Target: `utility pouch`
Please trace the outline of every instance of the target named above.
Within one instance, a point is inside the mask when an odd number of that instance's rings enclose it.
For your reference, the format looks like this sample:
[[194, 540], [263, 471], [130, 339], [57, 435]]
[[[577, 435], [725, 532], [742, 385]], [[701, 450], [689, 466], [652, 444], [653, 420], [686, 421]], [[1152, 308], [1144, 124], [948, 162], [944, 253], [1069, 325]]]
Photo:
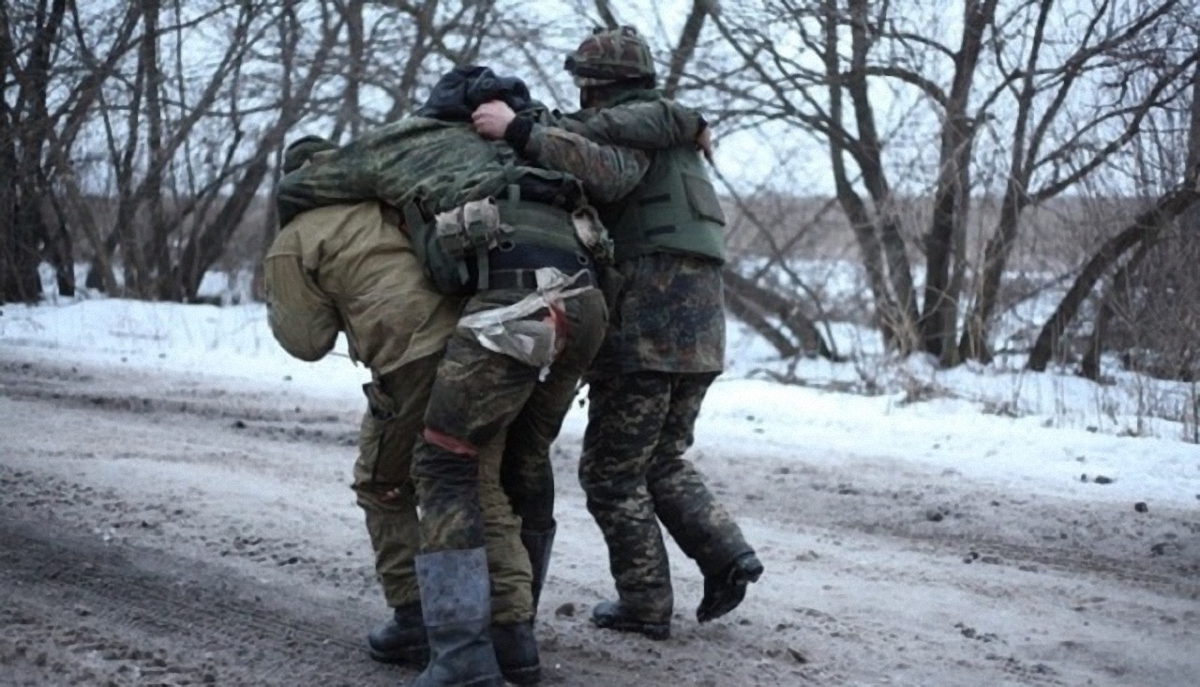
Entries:
[[504, 237], [514, 230], [501, 221], [499, 210], [493, 198], [486, 199], [468, 202], [451, 210], [431, 216], [423, 210], [423, 203], [419, 200], [408, 203], [401, 209], [414, 250], [433, 286], [438, 292], [453, 296], [470, 295], [488, 287], [489, 266], [488, 259], [489, 251], [508, 242]]
[[442, 247], [449, 255], [460, 259], [481, 249], [485, 251], [496, 247], [499, 243], [499, 236], [506, 231], [500, 220], [499, 210], [495, 200], [491, 197], [482, 200], [472, 201], [435, 216], [436, 236]]
[[501, 236], [512, 231], [500, 221], [500, 214], [495, 199], [489, 198], [468, 202], [456, 208], [436, 215], [434, 219], [436, 239], [444, 253], [458, 263], [459, 278], [464, 284], [470, 280], [469, 260], [473, 255], [477, 264], [478, 288], [487, 289], [487, 252], [500, 245]]

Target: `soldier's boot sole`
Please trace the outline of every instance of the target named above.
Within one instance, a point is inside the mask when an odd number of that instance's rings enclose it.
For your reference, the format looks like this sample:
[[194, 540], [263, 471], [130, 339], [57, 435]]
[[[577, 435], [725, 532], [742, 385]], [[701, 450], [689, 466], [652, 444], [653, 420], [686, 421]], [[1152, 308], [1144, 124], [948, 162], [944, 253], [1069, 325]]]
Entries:
[[417, 668], [422, 668], [429, 662], [429, 649], [427, 644], [421, 646], [403, 647], [386, 650], [369, 649], [369, 656], [377, 662], [392, 665], [405, 665]]
[[641, 634], [653, 640], [659, 641], [668, 639], [670, 635], [670, 621], [653, 621], [634, 618], [624, 610], [619, 601], [607, 601], [596, 604], [590, 621], [599, 628], [625, 632]]
[[758, 580], [765, 569], [754, 554], [750, 552], [737, 557], [720, 576], [705, 579], [705, 594], [696, 612], [697, 620], [702, 623], [716, 619], [734, 610], [744, 599], [748, 585]]

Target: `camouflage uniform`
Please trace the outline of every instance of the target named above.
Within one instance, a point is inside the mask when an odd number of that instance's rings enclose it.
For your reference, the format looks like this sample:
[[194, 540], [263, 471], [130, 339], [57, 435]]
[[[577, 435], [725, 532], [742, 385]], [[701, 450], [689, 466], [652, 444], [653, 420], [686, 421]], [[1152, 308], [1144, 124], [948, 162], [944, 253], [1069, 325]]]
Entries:
[[[285, 225], [268, 251], [264, 266], [270, 327], [276, 338], [290, 354], [305, 360], [321, 359], [333, 346], [339, 332], [346, 332], [353, 357], [370, 367], [376, 380], [365, 387], [370, 406], [362, 422], [353, 486], [364, 511], [381, 583], [389, 606], [398, 607], [419, 601], [413, 562], [419, 543], [416, 494], [411, 474], [413, 447], [427, 407], [441, 353], [457, 322], [463, 301], [432, 292], [406, 238], [397, 225], [393, 213], [384, 212], [376, 201], [334, 206], [307, 211]], [[518, 525], [500, 485], [501, 440], [488, 445], [481, 460], [481, 494], [493, 591], [493, 618], [501, 624], [527, 619], [531, 612], [529, 563], [516, 532]]]
[[[606, 339], [589, 373], [589, 419], [578, 473], [588, 506], [606, 539], [622, 617], [639, 622], [628, 628], [661, 638], [668, 633], [674, 603], [667, 557], [657, 518], [706, 577], [706, 597], [696, 615], [703, 621], [729, 611], [741, 598], [730, 605], [709, 596], [728, 577], [735, 562], [753, 553], [733, 519], [708, 490], [693, 465], [681, 457], [693, 440], [693, 427], [707, 388], [723, 369], [725, 328], [720, 258], [665, 249], [625, 246], [627, 258], [616, 265], [622, 278]], [[651, 170], [641, 184], [653, 183], [656, 157], [686, 145], [687, 122], [678, 116], [680, 109], [653, 92], [619, 89], [603, 109], [588, 109], [574, 116], [570, 129], [585, 132], [589, 127], [614, 132], [609, 122], [622, 121], [618, 143], [652, 149]], [[533, 148], [535, 161], [551, 168], [570, 168], [576, 160], [550, 144]], [[610, 231], [630, 203], [645, 203], [635, 188], [628, 199], [597, 205]], [[579, 69], [574, 72], [583, 87], [605, 85], [594, 79], [605, 72]], [[629, 56], [628, 33], [617, 32], [617, 56]], [[586, 41], [576, 55], [585, 55], [596, 43]], [[639, 227], [638, 233], [645, 237], [653, 227]], [[624, 251], [616, 234], [618, 257]]]
[[[594, 288], [564, 301], [566, 346], [543, 381], [538, 382], [539, 370], [484, 348], [470, 333], [457, 329], [438, 371], [425, 420], [426, 430], [417, 442], [414, 466], [423, 514], [420, 525], [425, 552], [476, 546], [481, 538], [475, 506], [463, 502], [474, 476], [464, 467], [462, 457], [474, 455], [478, 448], [507, 429], [504, 460], [506, 481], [524, 496], [514, 497], [514, 508], [529, 523], [552, 522], [552, 473], [549, 463], [549, 447], [573, 398], [575, 385], [601, 343], [607, 315], [602, 298]], [[504, 194], [522, 160], [505, 142], [485, 142], [467, 127], [411, 117], [383, 127], [283, 179], [278, 192], [281, 218], [310, 208], [355, 199], [377, 198], [395, 207], [403, 207], [428, 188], [449, 177], [460, 180], [452, 191], [423, 198], [438, 213], [470, 201]], [[612, 198], [636, 184], [648, 158], [642, 153], [597, 145], [573, 134], [564, 134], [562, 147], [584, 152], [575, 158], [584, 162], [573, 169], [588, 197]], [[471, 297], [464, 308], [466, 314], [495, 309], [520, 300], [528, 290], [490, 290]], [[527, 316], [532, 321], [548, 314], [540, 310]]]
[[[523, 494], [536, 489], [537, 493], [526, 497], [537, 504], [553, 503], [552, 472], [548, 484], [545, 472], [551, 470], [549, 451], [577, 389], [576, 385], [597, 351], [604, 334], [606, 320], [604, 300], [598, 290], [590, 289], [563, 302], [568, 338], [566, 347], [550, 368], [544, 379], [539, 381], [540, 370], [480, 345], [474, 335], [460, 327], [448, 343], [446, 354], [438, 372], [425, 421], [426, 427], [475, 447], [483, 445], [507, 427], [504, 463], [507, 479], [521, 482], [514, 490]], [[470, 529], [470, 519], [455, 511], [450, 501], [433, 498], [424, 504], [423, 539], [426, 550], [464, 548], [479, 535]], [[436, 493], [438, 468], [444, 461], [440, 447], [422, 437], [416, 449], [417, 484], [431, 494]], [[464, 315], [506, 306], [521, 300], [528, 292], [517, 290], [496, 290], [482, 293], [468, 301]], [[552, 513], [543, 508], [528, 508], [523, 526], [538, 530], [553, 526]], [[540, 319], [548, 313], [539, 310], [528, 319]]]

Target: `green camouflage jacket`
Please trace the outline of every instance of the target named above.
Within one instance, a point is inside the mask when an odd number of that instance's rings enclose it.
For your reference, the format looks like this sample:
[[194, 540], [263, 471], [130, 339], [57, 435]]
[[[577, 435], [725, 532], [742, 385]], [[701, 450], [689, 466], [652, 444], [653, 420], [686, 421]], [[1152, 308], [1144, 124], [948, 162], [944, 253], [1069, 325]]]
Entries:
[[[329, 205], [377, 199], [400, 209], [415, 198], [424, 198], [434, 213], [449, 210], [466, 202], [500, 194], [530, 164], [503, 141], [485, 141], [468, 125], [418, 117], [409, 117], [373, 130], [339, 149], [323, 153], [314, 163], [286, 175], [276, 189], [280, 221], [284, 225], [302, 211]], [[588, 198], [618, 198], [638, 183], [648, 166], [648, 156], [641, 152], [590, 142], [577, 134], [556, 136], [556, 150], [575, 151], [575, 163], [558, 170], [577, 178]]]

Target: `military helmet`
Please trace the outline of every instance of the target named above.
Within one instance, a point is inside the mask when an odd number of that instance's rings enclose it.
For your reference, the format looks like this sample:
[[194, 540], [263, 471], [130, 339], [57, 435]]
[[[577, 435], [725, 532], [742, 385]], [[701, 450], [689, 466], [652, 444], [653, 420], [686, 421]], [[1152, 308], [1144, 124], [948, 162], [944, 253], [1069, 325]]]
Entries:
[[314, 135], [308, 135], [294, 141], [285, 148], [282, 163], [282, 171], [286, 174], [296, 170], [312, 159], [314, 155], [337, 147], [334, 143], [324, 138]]
[[576, 83], [579, 87], [606, 85], [627, 80], [656, 77], [656, 73], [650, 47], [633, 26], [623, 26], [617, 29], [595, 29], [566, 60], [565, 69], [575, 77]]

